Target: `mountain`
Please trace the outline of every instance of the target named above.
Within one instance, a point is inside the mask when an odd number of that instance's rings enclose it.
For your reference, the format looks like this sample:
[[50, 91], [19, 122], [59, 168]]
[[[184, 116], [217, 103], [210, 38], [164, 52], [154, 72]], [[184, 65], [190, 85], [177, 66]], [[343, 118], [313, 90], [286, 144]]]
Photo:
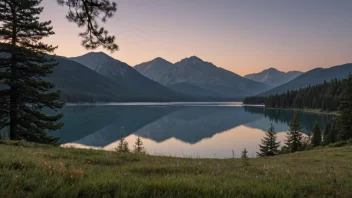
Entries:
[[217, 93], [213, 91], [198, 87], [194, 85], [187, 83], [175, 83], [177, 84], [173, 84], [166, 86], [169, 88], [174, 91], [187, 95], [192, 96], [196, 96], [200, 98], [201, 99], [212, 99], [212, 98], [216, 99], [216, 97]]
[[[157, 59], [144, 63], [135, 66], [135, 69], [147, 77], [156, 81], [165, 86], [181, 91], [187, 89], [187, 91], [182, 93], [189, 93], [198, 97], [211, 94], [213, 98], [232, 98], [253, 95], [260, 93], [271, 88], [271, 86], [244, 78], [236, 74], [216, 66], [209, 62], [206, 62], [195, 56], [186, 58], [172, 65], [170, 62], [164, 61]], [[178, 87], [183, 86], [182, 90], [174, 86]]]
[[101, 52], [91, 52], [84, 55], [78, 57], [70, 58], [73, 60], [83, 65], [100, 74], [105, 76], [114, 81], [117, 86], [119, 92], [125, 93], [130, 96], [131, 96], [131, 100], [148, 101], [176, 101], [184, 99], [181, 95], [142, 75], [133, 68], [127, 64], [111, 57]]
[[76, 62], [71, 60], [64, 57], [55, 56], [56, 61], [59, 63], [54, 69], [53, 74], [48, 77], [47, 76], [47, 80], [55, 84], [57, 89], [61, 90], [61, 99], [65, 101], [72, 102], [94, 102], [98, 101], [105, 102], [123, 100], [123, 96], [121, 92], [119, 92], [114, 81], [101, 75], [82, 65]]
[[166, 84], [162, 82], [166, 81], [168, 72], [175, 66], [170, 62], [162, 58], [158, 57], [159, 58], [156, 58], [151, 61], [142, 63], [135, 66], [134, 67], [138, 72], [151, 79], [164, 85], [166, 85]]
[[[46, 79], [56, 85], [56, 89], [61, 91], [61, 100], [74, 103], [77, 102], [115, 102], [124, 101], [122, 102], [131, 101], [164, 101], [181, 100], [179, 95], [157, 83], [146, 78], [135, 71], [137, 73], [137, 77], [140, 76], [147, 82], [142, 81], [141, 83], [152, 85], [156, 84], [155, 91], [160, 90], [157, 88], [161, 87], [161, 94], [157, 93], [153, 95], [155, 93], [141, 93], [131, 89], [118, 81], [98, 73], [87, 67], [77, 62], [67, 58], [58, 56], [55, 56], [56, 61], [60, 64], [54, 68], [54, 72]], [[133, 77], [129, 76], [131, 81], [135, 80]], [[140, 84], [141, 89], [144, 88], [144, 84]]]
[[329, 68], [324, 69], [322, 68], [317, 68], [309, 71], [284, 84], [274, 88], [268, 91], [261, 94], [259, 95], [266, 96], [285, 92], [289, 90], [298, 90], [298, 89], [307, 87], [311, 85], [314, 85], [322, 83], [325, 81], [330, 81], [335, 78], [339, 79], [343, 79], [348, 77], [349, 73], [352, 73], [352, 63], [336, 66]]
[[250, 79], [255, 81], [264, 83], [275, 87], [281, 85], [290, 81], [303, 73], [303, 72], [296, 71], [292, 71], [285, 73], [286, 72], [282, 72], [274, 68], [268, 68], [270, 69], [263, 70], [263, 71], [259, 73], [249, 74], [244, 76], [244, 78]]

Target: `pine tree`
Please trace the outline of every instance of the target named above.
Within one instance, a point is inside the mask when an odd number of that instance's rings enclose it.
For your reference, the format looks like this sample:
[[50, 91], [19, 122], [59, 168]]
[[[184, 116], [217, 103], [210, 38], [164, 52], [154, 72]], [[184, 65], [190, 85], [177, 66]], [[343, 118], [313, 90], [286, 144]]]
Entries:
[[77, 23], [78, 27], [84, 27], [85, 31], [82, 32], [78, 35], [83, 38], [82, 45], [87, 49], [95, 49], [100, 46], [112, 52], [118, 50], [118, 47], [115, 43], [115, 37], [108, 34], [107, 30], [99, 25], [98, 20], [100, 19], [104, 24], [108, 18], [111, 18], [117, 9], [117, 4], [109, 0], [57, 0], [57, 3], [60, 5], [69, 7], [69, 11], [66, 17], [69, 22]]
[[320, 145], [322, 141], [322, 137], [321, 130], [319, 126], [317, 121], [316, 120], [312, 129], [313, 136], [312, 137], [311, 144], [315, 147]]
[[268, 130], [265, 135], [266, 135], [261, 141], [261, 145], [259, 145], [260, 149], [260, 152], [257, 152], [257, 155], [261, 157], [269, 156], [273, 156], [278, 154], [279, 150], [278, 149], [280, 145], [280, 142], [277, 142], [277, 138], [273, 124], [272, 123], [270, 127]]
[[337, 133], [336, 124], [333, 124], [330, 131], [328, 135], [328, 137], [330, 141], [330, 143], [335, 143], [337, 140]]
[[46, 108], [55, 110], [62, 107], [64, 104], [56, 101], [59, 97], [59, 92], [50, 92], [54, 85], [44, 80], [51, 72], [56, 63], [53, 59], [48, 57], [45, 53], [53, 53], [57, 47], [45, 44], [40, 41], [44, 38], [54, 34], [50, 21], [43, 22], [39, 22], [39, 16], [44, 9], [39, 6], [42, 0], [2, 0], [0, 3], [0, 18], [2, 25], [0, 29], [0, 51], [3, 55], [0, 59], [0, 71], [1, 81], [4, 85], [4, 89], [0, 90], [1, 99], [0, 100], [1, 104], [0, 111], [1, 115], [0, 120], [1, 128], [6, 127], [10, 127], [10, 139], [16, 140], [23, 139], [34, 142], [49, 143], [56, 143], [57, 138], [47, 136], [46, 131], [59, 129], [63, 124], [56, 122], [63, 116], [62, 114], [48, 115], [44, 114], [42, 110]]
[[143, 143], [140, 137], [138, 136], [135, 143], [134, 148], [134, 152], [137, 153], [145, 153], [145, 150], [143, 146]]
[[128, 142], [124, 140], [126, 139], [122, 138], [121, 138], [116, 149], [116, 151], [121, 152], [129, 152]]
[[324, 146], [329, 144], [332, 143], [330, 137], [331, 131], [331, 127], [330, 122], [327, 122], [324, 130], [324, 133], [322, 145]]
[[336, 128], [336, 124], [335, 123], [331, 123], [331, 121], [327, 122], [324, 132], [324, 136], [323, 140], [322, 145], [325, 145], [324, 146], [329, 144], [334, 143], [337, 141], [337, 137], [338, 133]]
[[350, 74], [348, 78], [345, 82], [345, 86], [341, 99], [339, 109], [340, 116], [339, 117], [339, 127], [338, 140], [342, 141], [345, 140], [352, 138], [352, 74]]
[[295, 114], [290, 124], [289, 129], [289, 130], [285, 144], [289, 150], [290, 152], [294, 152], [298, 151], [303, 150], [302, 139], [301, 125], [300, 125], [297, 114]]
[[241, 156], [242, 162], [244, 166], [248, 166], [249, 164], [248, 152], [245, 147], [244, 150], [242, 152]]

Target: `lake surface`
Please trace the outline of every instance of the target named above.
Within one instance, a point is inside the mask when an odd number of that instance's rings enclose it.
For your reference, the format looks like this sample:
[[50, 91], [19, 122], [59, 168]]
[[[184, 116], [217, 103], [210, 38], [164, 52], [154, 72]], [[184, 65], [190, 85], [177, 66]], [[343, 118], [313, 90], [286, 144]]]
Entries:
[[62, 109], [65, 116], [61, 121], [66, 125], [61, 129], [48, 134], [60, 137], [60, 142], [65, 146], [70, 146], [110, 150], [114, 150], [117, 146], [119, 140], [124, 137], [132, 150], [137, 135], [141, 138], [148, 153], [154, 155], [161, 155], [185, 157], [226, 158], [232, 157], [234, 152], [235, 157], [240, 157], [241, 152], [245, 147], [249, 152], [250, 156], [254, 157], [265, 131], [270, 127], [270, 123], [274, 124], [279, 140], [283, 143], [288, 129], [288, 123], [297, 112], [304, 132], [309, 134], [316, 119], [323, 130], [327, 120], [332, 119], [332, 115], [326, 115], [291, 111], [293, 110], [281, 110], [265, 109], [261, 106], [244, 106], [240, 103], [112, 103], [107, 104], [68, 105]]

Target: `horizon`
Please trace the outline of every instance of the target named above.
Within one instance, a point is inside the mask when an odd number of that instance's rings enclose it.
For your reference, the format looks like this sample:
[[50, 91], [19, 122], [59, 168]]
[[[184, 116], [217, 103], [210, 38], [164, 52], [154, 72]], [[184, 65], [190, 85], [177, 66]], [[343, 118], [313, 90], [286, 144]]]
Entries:
[[[101, 51], [132, 66], [160, 57], [172, 63], [194, 55], [217, 66], [233, 72], [242, 76], [253, 73], [257, 73], [272, 67], [284, 72], [293, 71], [305, 72], [318, 67], [325, 68], [352, 62], [351, 51], [352, 42], [349, 37], [352, 33], [352, 28], [349, 23], [351, 17], [352, 1], [331, 2], [326, 0], [284, 2], [269, 0], [265, 2], [253, 1], [244, 2], [224, 0], [215, 2], [195, 0], [191, 2], [185, 1], [138, 1], [114, 0], [118, 5], [118, 9], [114, 16], [103, 25], [115, 37], [120, 50], [112, 54], [101, 48], [91, 51]], [[67, 8], [58, 6], [56, 1], [43, 1], [44, 12], [40, 19], [52, 20], [55, 34], [44, 41], [60, 47], [54, 52], [59, 56], [73, 57], [90, 52], [82, 48], [78, 34], [81, 30], [74, 24], [68, 22], [64, 16], [67, 12]]]
[[[214, 66], [222, 68], [222, 67], [215, 64], [210, 61], [211, 60], [206, 60], [201, 57], [194, 55], [187, 57], [182, 58], [182, 59], [175, 61], [177, 62], [172, 62], [162, 57], [156, 57], [148, 61], [143, 62], [139, 63], [136, 65], [131, 65], [129, 64], [123, 60], [117, 59], [112, 56], [110, 55], [112, 54], [102, 51], [88, 51], [85, 53], [77, 56], [67, 57], [65, 57], [70, 59], [86, 55], [90, 53], [102, 53], [114, 59], [127, 64], [133, 68], [138, 65], [141, 64], [153, 61], [154, 60], [159, 58], [164, 60], [173, 64], [175, 64], [185, 59], [193, 57], [199, 58], [201, 60], [205, 62], [213, 64]], [[349, 62], [345, 63], [342, 63], [337, 65], [333, 65], [325, 67], [316, 67], [311, 69], [307, 71], [291, 70], [287, 71], [283, 71], [277, 68], [271, 67], [265, 68], [262, 70], [252, 73], [241, 75], [235, 72], [236, 71], [227, 70], [229, 71], [236, 74], [240, 75], [242, 77], [248, 75], [260, 73], [266, 70], [273, 69], [277, 70], [278, 71], [287, 73], [290, 72], [300, 72], [305, 73], [312, 70], [320, 68], [325, 69], [327, 69], [332, 67], [339, 66], [347, 64], [352, 64]], [[60, 56], [62, 55], [58, 55], [56, 56]], [[226, 69], [226, 70], [228, 69], [224, 68], [222, 69]]]

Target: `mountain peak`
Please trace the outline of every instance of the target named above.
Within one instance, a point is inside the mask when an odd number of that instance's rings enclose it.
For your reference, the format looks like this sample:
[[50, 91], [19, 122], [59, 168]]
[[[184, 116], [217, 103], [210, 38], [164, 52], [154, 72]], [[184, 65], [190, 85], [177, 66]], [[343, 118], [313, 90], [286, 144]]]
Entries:
[[194, 60], [203, 61], [203, 60], [196, 56], [192, 56], [187, 59]]
[[88, 56], [86, 55], [93, 56], [107, 56], [111, 57], [109, 55], [101, 51], [99, 52], [89, 52], [83, 55], [84, 56]]
[[244, 76], [244, 77], [255, 81], [260, 82], [273, 86], [278, 86], [287, 82], [295, 78], [301, 74], [303, 73], [301, 72], [283, 72], [276, 69], [276, 68], [271, 67], [267, 69], [266, 69], [259, 73], [255, 73]]
[[206, 62], [204, 61], [198, 57], [196, 56], [190, 56], [192, 57], [185, 58], [178, 62], [186, 64], [193, 64], [202, 63]]
[[160, 57], [158, 57], [154, 59], [150, 62], [158, 62], [162, 63], [167, 62], [168, 63], [170, 62], [165, 59]]
[[281, 72], [275, 68], [271, 67], [269, 68], [263, 71], [277, 72]]

